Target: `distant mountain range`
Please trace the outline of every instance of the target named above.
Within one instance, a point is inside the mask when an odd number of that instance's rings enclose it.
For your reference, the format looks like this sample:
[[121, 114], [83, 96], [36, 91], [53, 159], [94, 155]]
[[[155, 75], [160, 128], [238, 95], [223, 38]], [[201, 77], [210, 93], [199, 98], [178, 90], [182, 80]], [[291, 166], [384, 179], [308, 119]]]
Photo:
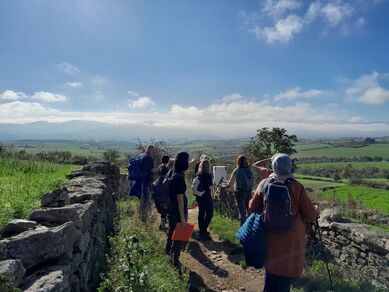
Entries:
[[[139, 138], [143, 140], [148, 140], [152, 139], [168, 141], [180, 141], [207, 140], [227, 140], [243, 138], [247, 140], [250, 136], [232, 137], [226, 137], [219, 133], [211, 134], [205, 134], [203, 129], [194, 130], [167, 128], [134, 124], [112, 124], [82, 120], [59, 123], [53, 123], [42, 121], [25, 124], [0, 124], [0, 141], [29, 140], [58, 140], [62, 139], [67, 140], [89, 140], [112, 141], [130, 141]], [[296, 133], [300, 141], [307, 140], [317, 140], [321, 138], [328, 139], [335, 139], [339, 138], [346, 139], [344, 135], [335, 135], [332, 137], [321, 137], [319, 133]], [[379, 137], [388, 135], [376, 133], [369, 137]], [[356, 136], [352, 134], [356, 134], [349, 132], [350, 136]], [[368, 136], [360, 136], [359, 138], [364, 138]], [[387, 140], [384, 137], [380, 139]], [[254, 136], [255, 132], [251, 134]]]
[[198, 133], [182, 129], [160, 128], [135, 124], [112, 124], [87, 121], [72, 121], [60, 123], [52, 123], [40, 121], [26, 124], [0, 124], [0, 140], [40, 139], [65, 139], [80, 140], [84, 139], [103, 140], [131, 140], [136, 138], [145, 139], [155, 138], [156, 139], [181, 139], [185, 140], [204, 139], [219, 139], [224, 137], [205, 135], [199, 131]]

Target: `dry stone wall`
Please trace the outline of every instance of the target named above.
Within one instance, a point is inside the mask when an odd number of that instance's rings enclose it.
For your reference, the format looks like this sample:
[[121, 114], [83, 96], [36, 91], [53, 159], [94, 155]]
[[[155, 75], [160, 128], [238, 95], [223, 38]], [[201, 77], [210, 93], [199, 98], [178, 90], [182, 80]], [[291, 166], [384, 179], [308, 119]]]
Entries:
[[[321, 213], [320, 224], [322, 231], [322, 237], [325, 247], [332, 257], [333, 261], [340, 266], [342, 270], [354, 278], [372, 283], [378, 286], [389, 288], [389, 234], [381, 232], [375, 231], [363, 224], [348, 222], [340, 216], [340, 209], [335, 208], [325, 210]], [[310, 243], [310, 253], [316, 253], [322, 249], [318, 242], [315, 244]]]
[[115, 196], [119, 188], [119, 168], [103, 162], [99, 162], [84, 166], [82, 170], [73, 172], [69, 176], [69, 182], [67, 186], [44, 195], [41, 201], [42, 208], [32, 212], [27, 220], [14, 220], [7, 225], [2, 232], [0, 243], [0, 273], [10, 277], [15, 286], [24, 291], [93, 291], [97, 288], [99, 274], [104, 267], [104, 257], [107, 246], [107, 238], [112, 229], [114, 216], [116, 208]]

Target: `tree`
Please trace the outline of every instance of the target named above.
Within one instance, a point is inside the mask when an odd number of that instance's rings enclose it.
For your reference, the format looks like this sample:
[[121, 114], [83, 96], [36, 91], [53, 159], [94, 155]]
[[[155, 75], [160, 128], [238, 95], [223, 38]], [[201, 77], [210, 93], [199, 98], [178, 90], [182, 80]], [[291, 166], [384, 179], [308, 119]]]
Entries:
[[337, 171], [335, 171], [333, 175], [333, 178], [334, 182], [338, 182], [341, 178], [339, 172]]
[[388, 182], [389, 180], [389, 170], [384, 170], [384, 177], [385, 177]]
[[103, 157], [104, 161], [114, 164], [118, 162], [118, 160], [120, 157], [120, 152], [116, 149], [108, 149], [103, 153]]
[[353, 176], [352, 175], [353, 169], [351, 164], [350, 163], [345, 166], [344, 167], [342, 171], [342, 177], [349, 179]]
[[[169, 155], [167, 144], [165, 141], [157, 141], [154, 139], [150, 141], [150, 144], [154, 145], [155, 149], [154, 153], [152, 158], [153, 158], [157, 166], [161, 161], [163, 155]], [[136, 146], [137, 151], [140, 153], [144, 153], [146, 150], [148, 144], [144, 144], [138, 137], [138, 143]]]
[[261, 159], [272, 156], [276, 153], [295, 154], [297, 151], [293, 148], [295, 145], [294, 143], [298, 141], [296, 135], [290, 135], [286, 134], [287, 130], [283, 128], [274, 127], [271, 131], [266, 127], [258, 130], [256, 136], [251, 138], [251, 141], [247, 144], [243, 146], [243, 153], [247, 156], [255, 160]]

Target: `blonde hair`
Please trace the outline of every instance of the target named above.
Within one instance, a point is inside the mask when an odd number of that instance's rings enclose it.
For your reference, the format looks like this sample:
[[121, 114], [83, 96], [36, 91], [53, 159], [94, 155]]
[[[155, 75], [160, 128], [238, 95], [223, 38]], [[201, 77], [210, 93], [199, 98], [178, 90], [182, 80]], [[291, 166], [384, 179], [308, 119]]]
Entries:
[[199, 174], [211, 173], [210, 172], [210, 167], [211, 169], [210, 162], [211, 161], [204, 159], [200, 162], [198, 173]]
[[208, 155], [204, 154], [203, 153], [200, 157], [200, 163], [202, 160], [206, 160], [210, 161], [211, 159]]

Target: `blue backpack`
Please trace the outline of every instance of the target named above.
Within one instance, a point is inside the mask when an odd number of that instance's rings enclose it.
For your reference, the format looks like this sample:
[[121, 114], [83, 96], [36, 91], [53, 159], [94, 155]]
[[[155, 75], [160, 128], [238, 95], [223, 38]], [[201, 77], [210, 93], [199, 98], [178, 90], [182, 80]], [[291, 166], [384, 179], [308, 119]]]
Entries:
[[128, 170], [128, 177], [130, 180], [134, 180], [137, 182], [141, 182], [144, 180], [144, 176], [142, 173], [141, 169], [141, 165], [143, 158], [142, 154], [141, 156], [138, 157], [133, 159], [131, 159], [129, 160], [127, 168]]
[[293, 221], [295, 216], [291, 212], [292, 193], [288, 186], [295, 180], [290, 178], [289, 178], [283, 183], [275, 180], [272, 178], [266, 181], [263, 188], [264, 200], [264, 204], [263, 217], [262, 217], [264, 229], [266, 232], [273, 233], [286, 233], [291, 229]]
[[236, 182], [238, 190], [247, 192], [248, 191], [252, 191], [253, 187], [253, 183], [254, 183], [252, 171], [251, 172], [250, 168], [238, 168], [236, 172]]
[[127, 168], [128, 170], [128, 179], [132, 181], [133, 181], [132, 187], [130, 188], [129, 195], [132, 196], [137, 196], [139, 199], [141, 195], [142, 184], [144, 183], [145, 179], [140, 167], [142, 160], [144, 156], [139, 156], [138, 158], [132, 159], [129, 160]]

